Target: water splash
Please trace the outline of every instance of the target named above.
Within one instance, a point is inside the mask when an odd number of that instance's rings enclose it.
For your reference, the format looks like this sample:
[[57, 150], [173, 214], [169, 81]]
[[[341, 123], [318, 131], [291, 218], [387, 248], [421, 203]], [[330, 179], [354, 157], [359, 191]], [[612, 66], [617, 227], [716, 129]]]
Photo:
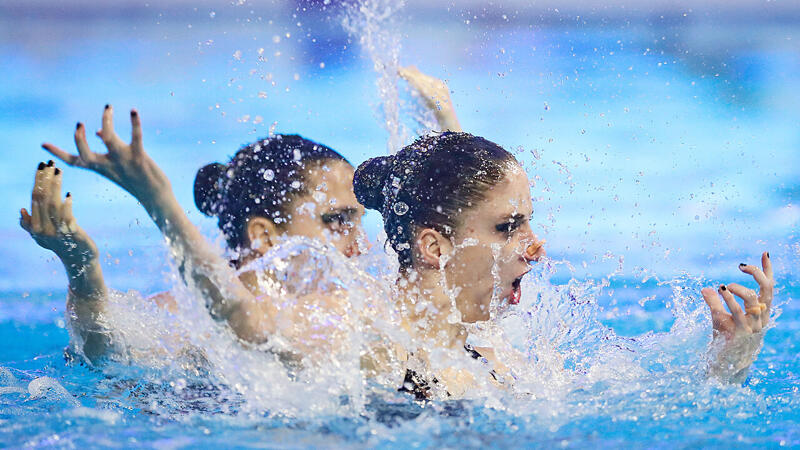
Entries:
[[401, 47], [400, 38], [401, 34], [396, 25], [396, 15], [405, 5], [405, 0], [362, 0], [345, 4], [346, 13], [341, 22], [349, 34], [360, 43], [362, 49], [373, 63], [373, 67], [378, 76], [377, 84], [381, 107], [379, 115], [382, 125], [389, 134], [387, 145], [389, 153], [393, 154], [400, 150], [408, 138], [408, 131], [400, 119], [401, 103], [397, 86], [398, 81], [399, 57]]

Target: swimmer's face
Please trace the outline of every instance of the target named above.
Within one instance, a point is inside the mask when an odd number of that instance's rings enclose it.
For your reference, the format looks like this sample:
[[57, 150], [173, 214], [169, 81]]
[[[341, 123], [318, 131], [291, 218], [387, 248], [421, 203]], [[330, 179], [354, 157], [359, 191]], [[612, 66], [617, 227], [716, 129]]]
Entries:
[[289, 205], [286, 215], [287, 222], [281, 229], [286, 236], [303, 236], [316, 239], [334, 246], [346, 256], [351, 257], [362, 253], [358, 243], [363, 240], [363, 230], [361, 226], [361, 219], [364, 214], [364, 208], [357, 200], [353, 191], [353, 181], [354, 169], [347, 162], [336, 160], [327, 160], [308, 169], [305, 179], [307, 192], [293, 199]]
[[[445, 267], [445, 272], [448, 288], [457, 289], [456, 304], [461, 313], [463, 322], [487, 321], [490, 316], [490, 304], [493, 297], [498, 301], [515, 303], [519, 301], [521, 279], [530, 269], [530, 262], [537, 260], [545, 254], [543, 246], [536, 247], [540, 242], [529, 224], [533, 211], [528, 176], [516, 162], [510, 162], [504, 180], [489, 188], [485, 199], [463, 214], [460, 220], [461, 225], [454, 231], [452, 253]], [[525, 252], [530, 247], [530, 253]]]

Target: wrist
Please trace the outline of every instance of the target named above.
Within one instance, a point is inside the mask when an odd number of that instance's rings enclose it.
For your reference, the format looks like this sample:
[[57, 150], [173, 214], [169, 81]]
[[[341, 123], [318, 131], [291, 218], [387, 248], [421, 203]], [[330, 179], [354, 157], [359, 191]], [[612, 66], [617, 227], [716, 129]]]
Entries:
[[65, 264], [68, 280], [70, 293], [77, 298], [88, 299], [97, 299], [105, 297], [106, 293], [106, 287], [103, 278], [100, 260], [95, 256], [78, 264]]

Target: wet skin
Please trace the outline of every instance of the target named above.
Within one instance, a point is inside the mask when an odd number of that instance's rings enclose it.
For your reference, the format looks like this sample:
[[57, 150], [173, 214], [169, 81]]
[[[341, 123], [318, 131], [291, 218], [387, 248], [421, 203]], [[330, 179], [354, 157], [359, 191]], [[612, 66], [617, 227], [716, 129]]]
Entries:
[[267, 217], [258, 215], [250, 217], [246, 225], [248, 254], [241, 262], [247, 262], [263, 255], [283, 237], [300, 236], [314, 239], [332, 246], [348, 257], [356, 256], [361, 253], [360, 245], [365, 243], [361, 220], [365, 210], [357, 201], [352, 188], [354, 170], [347, 162], [335, 160], [308, 163], [304, 180], [306, 187], [305, 191], [289, 199], [282, 209], [285, 211], [282, 216], [274, 220]]
[[364, 236], [361, 226], [361, 219], [364, 214], [364, 208], [357, 200], [353, 191], [353, 180], [354, 170], [347, 162], [330, 160], [319, 166], [309, 169], [305, 182], [309, 187], [308, 192], [293, 199], [288, 208], [287, 223], [278, 230], [289, 236], [304, 236], [317, 239], [330, 244], [349, 257], [361, 254], [358, 240]]
[[[528, 177], [516, 163], [510, 162], [506, 178], [489, 189], [484, 200], [475, 205], [472, 209], [465, 211], [460, 219], [461, 225], [454, 233], [455, 248], [444, 269], [448, 289], [457, 288], [456, 305], [461, 313], [463, 322], [485, 321], [490, 318], [490, 304], [493, 298], [505, 301], [519, 295], [518, 281], [530, 270], [530, 264], [546, 254], [541, 242], [534, 233], [530, 225], [533, 210]], [[526, 252], [529, 247], [535, 251]], [[470, 239], [477, 243], [470, 244]]]

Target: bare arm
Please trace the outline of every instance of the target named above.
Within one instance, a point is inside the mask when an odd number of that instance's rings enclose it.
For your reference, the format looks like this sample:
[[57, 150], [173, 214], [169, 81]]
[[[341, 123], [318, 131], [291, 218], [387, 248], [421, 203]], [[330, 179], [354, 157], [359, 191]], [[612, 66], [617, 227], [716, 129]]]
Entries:
[[419, 95], [422, 99], [427, 107], [433, 112], [442, 131], [451, 131], [458, 132], [462, 131], [451, 100], [449, 89], [443, 80], [424, 74], [414, 66], [408, 66], [399, 70], [399, 75], [407, 81]]
[[[763, 270], [754, 265], [741, 264], [739, 267], [741, 271], [752, 276], [759, 285], [759, 293], [735, 283], [720, 286], [716, 293], [711, 287], [703, 289], [702, 294], [711, 311], [714, 334], [713, 347], [722, 346], [709, 367], [709, 374], [725, 381], [742, 382], [747, 375], [749, 367], [755, 359], [763, 342], [764, 330], [769, 321], [775, 283], [769, 254], [764, 252], [761, 258]], [[734, 296], [741, 298], [746, 306], [743, 310]], [[727, 306], [730, 313], [725, 311], [720, 296]]]
[[109, 342], [105, 327], [100, 319], [107, 299], [107, 290], [99, 262], [97, 248], [94, 242], [77, 223], [72, 212], [72, 198], [69, 192], [62, 202], [61, 195], [62, 173], [51, 161], [46, 165], [41, 162], [36, 172], [30, 213], [24, 207], [21, 211], [20, 224], [41, 247], [53, 251], [64, 265], [68, 278], [68, 288], [67, 309], [73, 317], [76, 331], [83, 341], [83, 353], [94, 364], [108, 352]]
[[78, 123], [75, 133], [75, 141], [79, 155], [73, 155], [51, 144], [42, 144], [45, 149], [68, 164], [92, 170], [117, 184], [136, 198], [146, 210], [167, 241], [185, 282], [196, 285], [209, 301], [211, 313], [217, 317], [226, 319], [240, 338], [253, 342], [263, 342], [269, 332], [268, 322], [252, 316], [264, 313], [262, 299], [256, 298], [239, 279], [223, 258], [208, 243], [199, 231], [190, 221], [178, 203], [167, 177], [144, 150], [140, 117], [136, 110], [131, 110], [132, 138], [128, 145], [113, 130], [113, 109], [107, 104], [103, 114], [101, 130], [96, 133], [103, 141], [108, 150], [106, 154], [92, 152], [87, 144], [84, 124]]

